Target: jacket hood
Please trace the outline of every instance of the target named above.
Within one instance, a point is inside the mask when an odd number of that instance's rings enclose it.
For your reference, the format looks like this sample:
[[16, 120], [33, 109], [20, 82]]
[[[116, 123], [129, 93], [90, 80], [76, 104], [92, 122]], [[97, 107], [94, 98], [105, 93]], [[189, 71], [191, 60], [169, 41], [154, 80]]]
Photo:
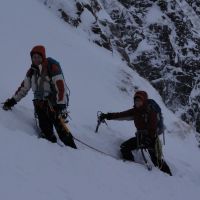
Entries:
[[148, 94], [144, 91], [137, 91], [134, 96], [134, 100], [135, 98], [139, 98], [144, 102], [142, 103], [146, 104], [148, 99]]
[[31, 58], [33, 54], [36, 53], [41, 55], [43, 59], [43, 63], [44, 61], [45, 63], [46, 57], [45, 47], [41, 45], [38, 45], [34, 47], [33, 48], [30, 53], [31, 56]]

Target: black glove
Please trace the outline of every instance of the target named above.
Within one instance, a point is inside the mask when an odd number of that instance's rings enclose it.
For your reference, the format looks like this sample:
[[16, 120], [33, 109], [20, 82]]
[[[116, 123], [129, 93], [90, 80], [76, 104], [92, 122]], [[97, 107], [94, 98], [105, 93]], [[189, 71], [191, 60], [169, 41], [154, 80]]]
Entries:
[[101, 121], [105, 121], [103, 120], [107, 119], [107, 114], [101, 113], [99, 117], [100, 122]]
[[68, 116], [68, 112], [65, 108], [64, 110], [59, 111], [59, 115], [65, 120], [66, 120]]
[[13, 98], [9, 98], [11, 99], [7, 99], [5, 103], [4, 101], [3, 109], [7, 111], [7, 110], [11, 110], [12, 107], [16, 104], [17, 104], [16, 100]]
[[65, 120], [66, 120], [68, 116], [68, 112], [66, 108], [66, 105], [64, 104], [58, 104], [54, 107], [57, 117], [61, 117], [60, 116]]

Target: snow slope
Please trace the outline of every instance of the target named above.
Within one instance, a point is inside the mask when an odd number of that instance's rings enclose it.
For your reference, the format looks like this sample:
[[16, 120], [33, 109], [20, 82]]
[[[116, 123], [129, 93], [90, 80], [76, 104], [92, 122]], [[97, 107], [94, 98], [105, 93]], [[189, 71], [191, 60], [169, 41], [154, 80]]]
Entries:
[[[119, 144], [134, 135], [134, 125], [129, 122], [108, 122], [109, 127], [102, 125], [99, 130], [99, 134], [94, 133], [96, 122], [96, 113], [99, 109], [104, 112], [121, 111], [132, 106], [132, 94], [136, 88], [147, 90], [150, 97], [155, 99], [162, 107], [167, 129], [166, 140], [167, 144], [164, 148], [165, 157], [171, 168], [174, 176], [170, 177], [155, 168], [150, 173], [142, 165], [126, 162], [126, 163], [93, 151], [78, 143], [80, 151], [50, 143], [43, 139], [38, 139], [34, 122], [31, 91], [11, 112], [0, 111], [0, 199], [9, 200], [14, 199], [54, 200], [103, 199], [128, 200], [135, 199], [139, 200], [154, 199], [197, 199], [200, 193], [200, 165], [199, 150], [196, 146], [195, 137], [191, 128], [173, 115], [164, 105], [160, 97], [147, 81], [139, 76], [122, 62], [119, 57], [89, 42], [80, 29], [74, 29], [64, 23], [50, 12], [39, 1], [29, 0], [22, 0], [16, 1], [2, 0], [0, 8], [0, 37], [1, 67], [0, 80], [1, 102], [12, 95], [19, 85], [30, 65], [29, 51], [34, 45], [41, 44], [46, 46], [48, 56], [52, 56], [59, 61], [62, 66], [66, 79], [71, 90], [70, 108], [72, 121], [70, 121], [70, 127], [74, 136], [89, 144], [114, 156], [119, 156]], [[126, 88], [126, 92], [121, 91]]]

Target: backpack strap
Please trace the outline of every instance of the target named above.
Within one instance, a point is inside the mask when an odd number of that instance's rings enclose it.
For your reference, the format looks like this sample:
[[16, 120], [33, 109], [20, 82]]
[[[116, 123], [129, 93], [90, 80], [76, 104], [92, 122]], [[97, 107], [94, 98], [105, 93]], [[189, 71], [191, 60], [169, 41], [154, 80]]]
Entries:
[[66, 95], [67, 103], [66, 101], [66, 106], [68, 109], [69, 105], [70, 90], [66, 83], [64, 75], [60, 66], [59, 62], [58, 62], [54, 59], [50, 57], [48, 57], [47, 60], [48, 61], [47, 68], [48, 74], [50, 78], [50, 83], [52, 88], [53, 84], [52, 77], [53, 77], [52, 70], [52, 65], [54, 65], [54, 64], [58, 66], [60, 69], [61, 74], [62, 74], [65, 85], [66, 90], [67, 89]]
[[154, 111], [157, 112], [157, 118], [160, 124], [160, 127], [158, 124], [158, 129], [156, 133], [157, 135], [158, 136], [162, 134], [163, 136], [163, 143], [165, 146], [165, 136], [164, 129], [163, 118], [160, 106], [152, 99], [148, 99], [147, 113], [148, 112]]

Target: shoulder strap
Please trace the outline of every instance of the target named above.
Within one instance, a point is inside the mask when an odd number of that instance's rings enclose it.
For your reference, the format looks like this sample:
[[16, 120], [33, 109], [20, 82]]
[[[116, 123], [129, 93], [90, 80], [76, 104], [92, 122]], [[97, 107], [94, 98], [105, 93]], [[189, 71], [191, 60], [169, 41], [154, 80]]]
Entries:
[[65, 85], [67, 91], [66, 94], [67, 102], [66, 106], [68, 107], [69, 106], [69, 102], [70, 90], [66, 83], [65, 78], [60, 65], [59, 62], [54, 59], [50, 57], [47, 58], [48, 63], [47, 68], [49, 76], [51, 80], [52, 83], [52, 66], [53, 64], [57, 65], [60, 69], [60, 71], [63, 77]]
[[52, 74], [52, 65], [57, 65], [59, 68], [62, 74], [63, 75], [59, 62], [58, 62], [54, 59], [50, 57], [48, 57], [47, 60], [48, 63], [47, 66], [48, 73], [51, 79], [53, 75]]
[[165, 138], [164, 131], [165, 127], [163, 122], [163, 118], [162, 111], [160, 107], [157, 103], [157, 102], [152, 99], [148, 99], [148, 107], [147, 109], [149, 113], [152, 110], [156, 112], [157, 112], [158, 122], [158, 130], [157, 132], [158, 136], [162, 134], [163, 136], [163, 143], [165, 146]]

